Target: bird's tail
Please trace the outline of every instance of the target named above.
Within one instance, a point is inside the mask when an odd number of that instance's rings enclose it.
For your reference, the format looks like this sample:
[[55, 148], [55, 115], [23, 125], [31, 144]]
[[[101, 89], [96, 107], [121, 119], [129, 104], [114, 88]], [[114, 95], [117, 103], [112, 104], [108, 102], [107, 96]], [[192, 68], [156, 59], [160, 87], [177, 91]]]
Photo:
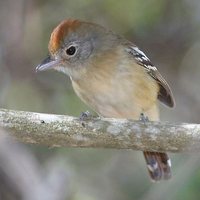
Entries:
[[145, 159], [147, 164], [148, 171], [152, 180], [155, 181], [163, 180], [167, 180], [171, 178], [171, 163], [170, 159], [166, 153], [162, 153], [152, 152], [145, 151], [144, 154]]

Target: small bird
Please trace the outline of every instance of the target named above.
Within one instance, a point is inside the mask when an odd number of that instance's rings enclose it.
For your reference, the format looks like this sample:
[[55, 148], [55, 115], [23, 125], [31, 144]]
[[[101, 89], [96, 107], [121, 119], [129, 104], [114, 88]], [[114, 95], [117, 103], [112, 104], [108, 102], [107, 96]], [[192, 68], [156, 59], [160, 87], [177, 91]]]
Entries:
[[[48, 47], [49, 51], [49, 55], [41, 64], [37, 66], [36, 71], [43, 71], [49, 69], [54, 69], [62, 72], [69, 76], [76, 94], [84, 102], [88, 105], [102, 117], [123, 118], [138, 120], [142, 114], [146, 116], [152, 121], [158, 121], [159, 117], [158, 100], [170, 107], [174, 107], [175, 103], [170, 87], [146, 55], [133, 43], [127, 40], [121, 36], [95, 23], [86, 22], [79, 20], [69, 19], [61, 22], [53, 31], [51, 35]], [[171, 161], [166, 153], [152, 152], [144, 151], [144, 156], [147, 164], [147, 168], [151, 178], [153, 181], [166, 180], [171, 177]]]

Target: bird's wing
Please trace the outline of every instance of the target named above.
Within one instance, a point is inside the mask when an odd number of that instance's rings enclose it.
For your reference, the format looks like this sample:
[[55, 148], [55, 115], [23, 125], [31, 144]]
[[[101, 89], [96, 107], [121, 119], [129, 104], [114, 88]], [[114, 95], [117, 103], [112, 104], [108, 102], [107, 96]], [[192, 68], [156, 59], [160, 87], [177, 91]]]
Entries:
[[146, 56], [144, 52], [140, 50], [137, 46], [131, 45], [127, 50], [133, 57], [138, 64], [143, 67], [144, 67], [147, 72], [152, 78], [156, 80], [159, 85], [160, 89], [159, 91], [158, 98], [161, 102], [170, 107], [174, 107], [175, 105], [175, 101], [171, 90], [168, 84], [165, 80], [161, 75], [155, 66], [151, 63], [150, 59]]

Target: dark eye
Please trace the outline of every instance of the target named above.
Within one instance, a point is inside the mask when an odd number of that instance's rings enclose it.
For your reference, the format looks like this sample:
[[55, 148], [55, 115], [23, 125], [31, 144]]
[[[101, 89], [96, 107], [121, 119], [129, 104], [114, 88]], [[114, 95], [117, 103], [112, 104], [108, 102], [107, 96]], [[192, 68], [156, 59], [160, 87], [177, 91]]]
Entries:
[[76, 52], [76, 47], [72, 46], [71, 46], [67, 49], [66, 50], [66, 54], [70, 56], [74, 55]]

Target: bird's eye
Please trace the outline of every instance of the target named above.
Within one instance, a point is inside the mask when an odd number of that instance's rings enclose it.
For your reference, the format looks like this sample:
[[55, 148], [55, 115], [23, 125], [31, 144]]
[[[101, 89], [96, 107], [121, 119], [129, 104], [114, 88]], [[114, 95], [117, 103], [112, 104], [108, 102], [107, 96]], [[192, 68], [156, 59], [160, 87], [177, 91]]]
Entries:
[[66, 54], [70, 56], [74, 55], [76, 52], [76, 47], [74, 46], [70, 46], [70, 47], [66, 49]]

